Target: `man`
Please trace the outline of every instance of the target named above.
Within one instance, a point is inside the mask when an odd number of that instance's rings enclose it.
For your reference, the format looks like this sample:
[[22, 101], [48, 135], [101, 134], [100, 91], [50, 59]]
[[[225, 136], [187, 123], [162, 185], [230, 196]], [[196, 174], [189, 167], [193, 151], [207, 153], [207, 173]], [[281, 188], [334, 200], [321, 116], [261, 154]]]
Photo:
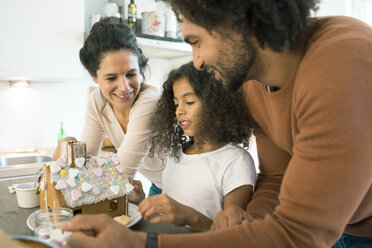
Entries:
[[[372, 81], [372, 29], [363, 23], [348, 17], [339, 17], [308, 19], [310, 10], [316, 9], [316, 1], [306, 0], [248, 0], [244, 1], [184, 0], [169, 0], [181, 23], [184, 39], [192, 46], [195, 67], [213, 72], [230, 90], [240, 90], [243, 95], [248, 109], [257, 124], [255, 131], [260, 165], [260, 173], [253, 199], [244, 211], [234, 206], [220, 213], [214, 222], [210, 232], [184, 235], [148, 235], [129, 231], [103, 216], [96, 219], [84, 216], [78, 217], [65, 229], [75, 231], [69, 238], [70, 245], [96, 244], [104, 239], [119, 247], [185, 247], [333, 247], [372, 247], [372, 131], [372, 107], [371, 103]], [[79, 230], [92, 230], [96, 232], [95, 237], [88, 237]]]

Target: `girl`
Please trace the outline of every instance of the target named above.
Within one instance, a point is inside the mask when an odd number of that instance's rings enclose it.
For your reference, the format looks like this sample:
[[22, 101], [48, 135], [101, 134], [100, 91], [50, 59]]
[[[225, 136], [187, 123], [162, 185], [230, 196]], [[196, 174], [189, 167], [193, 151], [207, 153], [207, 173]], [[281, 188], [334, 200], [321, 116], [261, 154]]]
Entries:
[[209, 229], [218, 212], [230, 205], [234, 204], [244, 209], [251, 198], [255, 182], [256, 175], [254, 163], [249, 153], [237, 144], [248, 147], [251, 134], [251, 121], [245, 113], [237, 96], [233, 97], [211, 74], [205, 71], [198, 71], [190, 62], [171, 72], [163, 86], [163, 90], [154, 119], [153, 128], [152, 147], [149, 151], [153, 153], [156, 145], [156, 153], [168, 155], [167, 164], [162, 176], [163, 188], [163, 194], [152, 196], [142, 201], [139, 205], [139, 210], [145, 219], [152, 217], [150, 223], [170, 222], [176, 225], [189, 225], [193, 230], [204, 231]]

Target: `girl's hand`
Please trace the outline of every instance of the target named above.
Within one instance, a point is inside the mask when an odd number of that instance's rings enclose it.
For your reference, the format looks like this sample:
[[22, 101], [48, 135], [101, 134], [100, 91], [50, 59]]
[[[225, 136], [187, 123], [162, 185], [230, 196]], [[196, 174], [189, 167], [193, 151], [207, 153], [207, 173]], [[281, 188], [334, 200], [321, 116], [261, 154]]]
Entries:
[[219, 230], [227, 228], [232, 226], [241, 224], [244, 222], [250, 222], [254, 220], [255, 218], [251, 215], [239, 207], [235, 205], [231, 205], [226, 208], [226, 209], [219, 212], [218, 213], [211, 226], [210, 230]]
[[165, 194], [160, 194], [158, 195], [150, 196], [141, 202], [138, 207], [138, 210], [141, 214], [145, 220], [149, 220], [151, 217], [150, 223], [168, 222], [173, 224], [177, 226], [183, 226], [189, 224], [190, 220], [191, 220], [192, 216], [190, 216], [190, 208], [177, 202], [167, 195]]
[[59, 159], [61, 155], [60, 149], [61, 145], [63, 142], [72, 141], [77, 141], [75, 137], [66, 137], [62, 139], [58, 144], [58, 145], [55, 150], [53, 156], [53, 160], [55, 161]]
[[145, 198], [145, 194], [143, 190], [143, 187], [141, 181], [132, 179], [130, 179], [129, 182], [134, 186], [134, 190], [130, 193], [128, 197], [130, 201], [134, 202], [134, 203], [138, 204], [144, 200]]

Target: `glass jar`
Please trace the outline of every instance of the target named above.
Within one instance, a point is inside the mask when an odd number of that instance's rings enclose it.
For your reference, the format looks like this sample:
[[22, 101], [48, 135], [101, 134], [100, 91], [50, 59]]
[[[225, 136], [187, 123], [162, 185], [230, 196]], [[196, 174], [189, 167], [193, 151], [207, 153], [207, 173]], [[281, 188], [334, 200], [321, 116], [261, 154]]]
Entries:
[[54, 243], [60, 247], [66, 247], [66, 242], [67, 234], [62, 232], [61, 227], [64, 224], [68, 223], [73, 217], [73, 211], [68, 208], [57, 208], [55, 209], [49, 209], [45, 210], [45, 209], [41, 210], [35, 217], [35, 227], [34, 232], [37, 237], [48, 242]]

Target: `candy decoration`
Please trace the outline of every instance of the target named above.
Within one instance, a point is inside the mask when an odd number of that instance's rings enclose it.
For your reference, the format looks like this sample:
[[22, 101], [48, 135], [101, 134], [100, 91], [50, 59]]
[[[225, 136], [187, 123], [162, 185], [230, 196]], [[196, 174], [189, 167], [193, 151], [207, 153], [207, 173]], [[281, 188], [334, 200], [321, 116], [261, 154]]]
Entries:
[[60, 190], [67, 188], [67, 184], [61, 179], [59, 179], [56, 184], [55, 187], [55, 189]]
[[101, 177], [103, 172], [103, 171], [101, 167], [95, 167], [97, 168], [93, 168], [93, 170], [92, 170], [94, 174], [98, 177]]
[[62, 169], [61, 168], [60, 173], [62, 176], [67, 175], [67, 173], [68, 173], [66, 169]]
[[79, 170], [74, 168], [70, 168], [68, 171], [69, 174], [71, 178], [75, 178], [79, 173]]
[[56, 162], [56, 164], [62, 168], [65, 168], [66, 167], [66, 163], [64, 159], [63, 158], [59, 158]]
[[131, 192], [132, 190], [133, 192], [134, 186], [132, 184], [128, 183], [125, 184], [126, 192], [127, 194]]
[[70, 178], [66, 180], [66, 183], [72, 188], [74, 188], [76, 185], [75, 180], [72, 178]]
[[85, 158], [83, 157], [79, 157], [81, 158], [76, 158], [75, 160], [75, 164], [78, 168], [82, 168], [84, 166], [85, 162]]
[[71, 197], [73, 201], [77, 201], [82, 195], [83, 194], [79, 191], [74, 189], [74, 190], [71, 191]]
[[87, 192], [91, 190], [92, 189], [92, 185], [86, 182], [83, 182], [82, 184], [82, 188], [83, 192]]
[[115, 195], [117, 195], [118, 194], [120, 190], [120, 186], [116, 185], [112, 185], [110, 188], [111, 192]]
[[99, 157], [98, 158], [97, 156], [96, 161], [99, 166], [103, 166], [106, 162], [106, 160]]
[[52, 174], [54, 174], [58, 173], [61, 169], [62, 168], [58, 165], [54, 164], [50, 166], [50, 170]]
[[95, 185], [94, 184], [92, 191], [95, 195], [97, 195], [101, 193], [100, 189]]

